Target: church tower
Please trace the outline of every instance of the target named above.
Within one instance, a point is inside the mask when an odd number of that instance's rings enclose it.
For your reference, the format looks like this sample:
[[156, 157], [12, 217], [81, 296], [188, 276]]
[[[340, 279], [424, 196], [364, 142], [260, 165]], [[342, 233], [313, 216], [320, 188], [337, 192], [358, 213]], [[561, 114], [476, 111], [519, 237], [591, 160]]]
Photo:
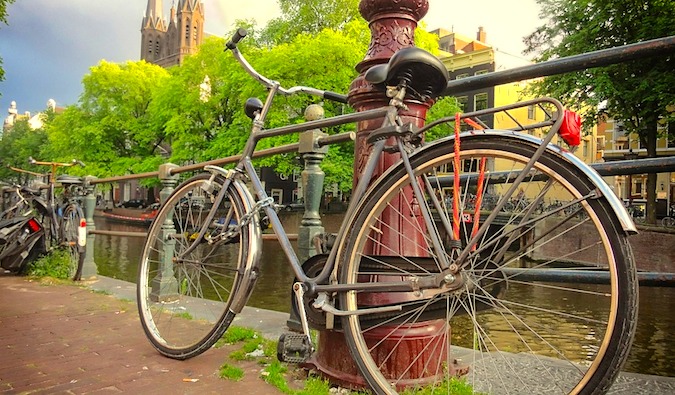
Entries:
[[181, 64], [186, 56], [196, 52], [203, 39], [204, 7], [202, 0], [178, 0], [178, 5], [172, 4], [168, 24], [163, 18], [163, 5], [161, 0], [148, 0], [146, 12], [142, 21], [141, 34], [141, 59], [161, 66], [166, 68], [172, 66]]

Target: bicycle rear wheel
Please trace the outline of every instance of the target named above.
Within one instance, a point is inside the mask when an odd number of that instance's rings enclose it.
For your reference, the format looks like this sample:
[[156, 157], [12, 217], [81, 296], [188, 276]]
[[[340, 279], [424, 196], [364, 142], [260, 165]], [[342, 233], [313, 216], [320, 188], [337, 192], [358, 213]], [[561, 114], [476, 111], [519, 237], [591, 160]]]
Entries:
[[[446, 277], [439, 258], [446, 257], [451, 264], [459, 254], [444, 223], [452, 223], [452, 173], [454, 156], [452, 144], [437, 145], [410, 158], [416, 176], [411, 181], [402, 165], [388, 174], [365, 197], [348, 229], [353, 229], [338, 253], [341, 284], [377, 283], [418, 279], [418, 285], [434, 277], [439, 287], [413, 292], [347, 292], [340, 295], [340, 308], [350, 311], [384, 305], [399, 305], [401, 311], [343, 318], [343, 327], [348, 345], [367, 384], [378, 393], [392, 393], [405, 388], [450, 393], [454, 377], [463, 375], [476, 393], [602, 393], [611, 385], [626, 358], [635, 328], [637, 308], [637, 285], [634, 263], [627, 239], [607, 201], [594, 193], [596, 188], [583, 172], [547, 150], [522, 182], [512, 200], [503, 196], [538, 146], [508, 135], [475, 135], [462, 139], [459, 217], [461, 221], [459, 243], [465, 247], [472, 234], [474, 221], [482, 225], [489, 214], [503, 206], [455, 275]], [[483, 184], [483, 200], [478, 202], [478, 169], [484, 157], [488, 174]], [[414, 199], [410, 182], [420, 183], [425, 194], [425, 202]], [[422, 209], [428, 209], [434, 219], [429, 226], [422, 218]], [[443, 250], [432, 247], [433, 233], [442, 241]]]
[[[231, 308], [233, 300], [242, 283], [243, 265], [251, 251], [249, 244], [255, 224], [242, 221], [246, 207], [241, 197], [231, 185], [219, 206], [213, 208], [213, 201], [222, 188], [225, 180], [220, 176], [209, 184], [210, 174], [202, 174], [189, 179], [179, 186], [162, 205], [150, 228], [142, 255], [137, 284], [137, 300], [142, 326], [148, 338], [156, 349], [165, 356], [177, 359], [186, 359], [200, 354], [209, 348], [220, 338], [232, 321], [235, 315]], [[203, 225], [208, 228], [205, 238], [198, 238]], [[207, 224], [209, 211], [216, 209], [214, 218]], [[197, 246], [190, 252], [189, 247], [196, 242]]]
[[85, 218], [82, 210], [77, 204], [69, 204], [63, 211], [61, 219], [61, 237], [62, 245], [69, 251], [70, 255], [69, 278], [77, 281], [81, 279], [82, 272], [85, 256], [85, 246], [80, 246], [78, 242], [78, 230], [81, 219]]

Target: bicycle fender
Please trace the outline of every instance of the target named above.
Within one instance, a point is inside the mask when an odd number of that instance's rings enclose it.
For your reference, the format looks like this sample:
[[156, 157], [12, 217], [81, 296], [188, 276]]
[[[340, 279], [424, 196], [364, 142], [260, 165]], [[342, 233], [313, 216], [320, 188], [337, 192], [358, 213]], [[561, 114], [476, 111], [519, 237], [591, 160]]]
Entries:
[[[621, 201], [610, 187], [596, 171], [571, 152], [559, 146], [552, 144], [548, 144], [547, 150], [562, 160], [577, 168], [586, 175], [610, 206], [624, 231], [628, 234], [637, 234], [638, 232], [634, 222]], [[497, 136], [509, 138], [530, 144], [537, 147], [541, 145], [542, 140], [528, 134], [506, 130], [485, 130], [480, 132], [474, 131], [465, 132], [460, 134], [460, 141], [463, 139], [476, 139], [484, 138], [488, 139], [492, 136]], [[425, 150], [440, 144], [448, 144], [454, 140], [454, 136], [450, 136], [445, 138], [434, 141], [423, 147], [421, 150]]]
[[245, 211], [254, 213], [248, 231], [248, 235], [250, 243], [246, 261], [241, 271], [238, 275], [242, 277], [240, 286], [233, 296], [233, 300], [230, 306], [230, 310], [235, 313], [240, 313], [245, 306], [253, 290], [259, 275], [259, 264], [261, 256], [262, 246], [262, 232], [259, 223], [260, 223], [259, 212], [254, 210], [254, 200], [250, 192], [244, 183], [240, 180], [234, 179], [231, 184], [244, 203]]

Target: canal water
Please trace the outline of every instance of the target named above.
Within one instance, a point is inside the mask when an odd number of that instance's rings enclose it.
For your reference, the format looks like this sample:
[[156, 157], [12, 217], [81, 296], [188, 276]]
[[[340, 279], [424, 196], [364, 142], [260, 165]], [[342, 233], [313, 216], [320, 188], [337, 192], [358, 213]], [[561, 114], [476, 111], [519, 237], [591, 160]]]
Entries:
[[[650, 374], [675, 377], [675, 314], [675, 288], [653, 287], [640, 287], [639, 317], [636, 336], [624, 370], [637, 373]], [[293, 273], [278, 245], [275, 241], [264, 241], [263, 247], [261, 276], [249, 303], [251, 306], [286, 312], [290, 312], [290, 298]], [[144, 242], [144, 238], [96, 235], [95, 248], [95, 259], [99, 274], [131, 282], [136, 282], [137, 268]], [[102, 218], [96, 217], [96, 229], [103, 229], [136, 232], [146, 231], [144, 227], [109, 222]], [[342, 219], [341, 214], [327, 214], [322, 219], [328, 232], [336, 232]], [[289, 229], [297, 229], [301, 217], [301, 213], [280, 213], [284, 225]], [[540, 296], [550, 299], [551, 304], [563, 303], [551, 290], [551, 294], [543, 294]]]

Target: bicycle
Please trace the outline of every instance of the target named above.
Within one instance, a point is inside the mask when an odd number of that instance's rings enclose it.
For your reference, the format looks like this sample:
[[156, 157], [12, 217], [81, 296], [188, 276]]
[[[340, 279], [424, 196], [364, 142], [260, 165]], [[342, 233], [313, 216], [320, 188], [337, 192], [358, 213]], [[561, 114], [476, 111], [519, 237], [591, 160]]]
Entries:
[[675, 227], [675, 205], [670, 205], [668, 215], [661, 219], [661, 226], [664, 227]]
[[[86, 244], [86, 221], [80, 204], [83, 180], [79, 177], [64, 175], [56, 176], [56, 172], [59, 167], [70, 167], [75, 165], [84, 166], [82, 162], [74, 159], [69, 163], [64, 163], [44, 161], [37, 161], [31, 157], [28, 162], [34, 165], [50, 166], [46, 201], [39, 197], [33, 197], [33, 204], [37, 212], [42, 216], [41, 221], [45, 231], [45, 251], [49, 251], [55, 248], [66, 248], [69, 252], [70, 256], [69, 277], [76, 281], [80, 281], [84, 263]], [[63, 192], [59, 200], [56, 196], [55, 189], [58, 182], [63, 188]]]
[[[10, 187], [5, 187], [3, 193], [6, 195], [10, 205], [9, 207], [0, 212], [0, 220], [10, 219], [16, 216], [21, 216], [28, 215], [32, 209], [30, 200], [32, 196], [39, 196], [40, 191], [18, 185], [13, 185]], [[25, 195], [29, 198], [27, 199], [24, 195]]]
[[[546, 385], [565, 393], [604, 391], [610, 386], [626, 358], [636, 325], [637, 289], [635, 266], [626, 236], [637, 231], [626, 210], [599, 175], [565, 149], [549, 144], [564, 124], [563, 108], [557, 100], [546, 98], [444, 118], [417, 129], [402, 121], [403, 99], [425, 102], [439, 96], [447, 85], [447, 70], [435, 57], [417, 48], [400, 49], [387, 64], [372, 67], [364, 77], [391, 99], [386, 107], [264, 130], [264, 122], [275, 95], [306, 94], [346, 104], [344, 95], [303, 86], [286, 88], [256, 72], [236, 46], [246, 32], [240, 29], [226, 45], [244, 69], [269, 90], [266, 100], [248, 99], [244, 109], [254, 124], [239, 162], [229, 171], [213, 165], [179, 185], [161, 205], [143, 248], [137, 283], [137, 302], [143, 330], [156, 350], [169, 358], [186, 359], [201, 354], [218, 340], [245, 305], [260, 274], [261, 222], [270, 224], [295, 275], [293, 291], [304, 333], [289, 336], [279, 345], [281, 357], [292, 362], [305, 361], [314, 350], [309, 329], [334, 329], [342, 332], [355, 364], [346, 364], [350, 379], [379, 393], [394, 393], [405, 388], [449, 391], [450, 379], [470, 365], [468, 377], [476, 391], [541, 393]], [[270, 197], [266, 194], [251, 159], [258, 141], [269, 137], [382, 118], [382, 125], [367, 137], [370, 152], [357, 182], [343, 222], [332, 243], [322, 243], [320, 254], [300, 263]], [[546, 121], [502, 131], [473, 130], [424, 144], [422, 135], [440, 124], [464, 121], [475, 125], [474, 117], [525, 108], [531, 104], [551, 113]], [[528, 204], [506, 213], [503, 209], [518, 189], [528, 198]], [[548, 291], [567, 303], [561, 309], [549, 307], [537, 294]], [[398, 162], [380, 175], [376, 173], [378, 159], [393, 154]], [[545, 127], [550, 128], [543, 140], [516, 131]], [[554, 200], [565, 203], [544, 213], [534, 214], [541, 202]], [[588, 304], [599, 304], [606, 314], [600, 317], [587, 313]], [[459, 173], [463, 161], [480, 164], [478, 170]], [[546, 376], [545, 382], [521, 377], [524, 370]], [[497, 197], [488, 211], [482, 207], [482, 196]], [[592, 284], [597, 273], [603, 273], [608, 286]], [[569, 208], [586, 215], [559, 215]], [[452, 188], [451, 204], [446, 204], [446, 188]], [[458, 363], [458, 350], [464, 350], [465, 362]], [[475, 194], [473, 205], [462, 204]], [[576, 276], [558, 278], [560, 272]]]
[[23, 273], [26, 268], [26, 264], [44, 252], [40, 247], [34, 248], [44, 233], [42, 226], [35, 219], [32, 215], [33, 210], [32, 199], [40, 194], [39, 190], [18, 185], [12, 185], [8, 187], [3, 187], [3, 205], [10, 202], [10, 205], [0, 213], [0, 267], [13, 273]]

